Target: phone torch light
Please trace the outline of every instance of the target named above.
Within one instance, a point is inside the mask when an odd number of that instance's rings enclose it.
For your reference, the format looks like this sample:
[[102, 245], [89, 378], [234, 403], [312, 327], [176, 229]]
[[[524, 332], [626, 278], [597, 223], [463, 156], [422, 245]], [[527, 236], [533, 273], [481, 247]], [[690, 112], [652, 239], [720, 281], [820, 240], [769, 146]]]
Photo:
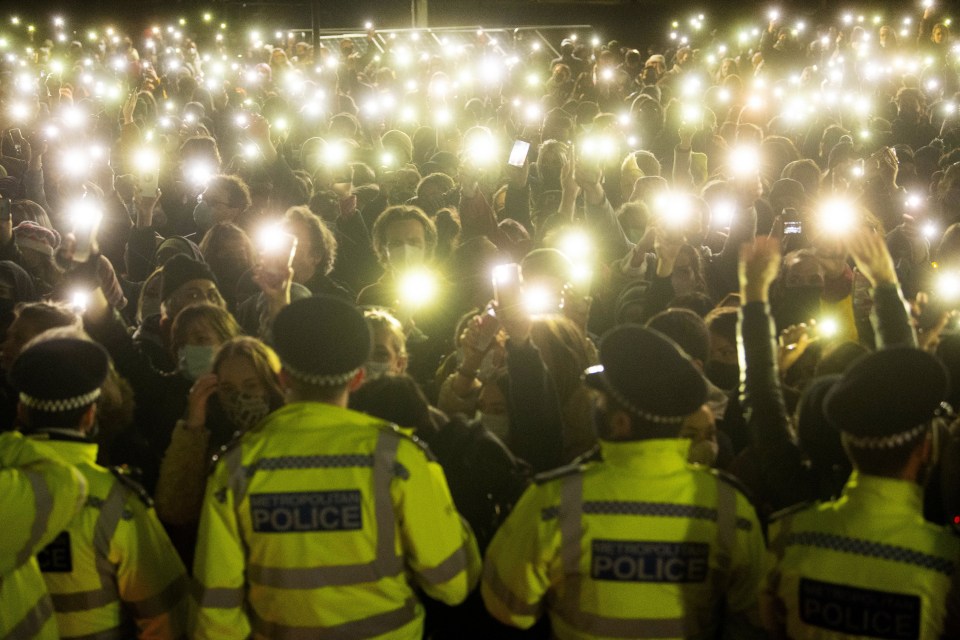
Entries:
[[213, 176], [213, 170], [207, 163], [194, 163], [187, 169], [187, 175], [190, 182], [195, 186], [206, 186]]
[[90, 296], [89, 292], [77, 290], [73, 292], [70, 297], [70, 305], [73, 310], [79, 314], [84, 314], [87, 310], [89, 306]]
[[655, 206], [662, 215], [662, 218], [666, 226], [675, 229], [684, 227], [691, 220], [693, 213], [693, 208], [692, 203], [687, 194], [679, 192], [670, 192], [659, 195], [655, 202]]
[[731, 225], [735, 214], [736, 208], [732, 202], [728, 201], [722, 201], [715, 204], [712, 209], [713, 228], [725, 228]]
[[561, 239], [559, 243], [559, 250], [575, 263], [584, 261], [592, 253], [592, 245], [590, 237], [583, 230], [572, 230], [565, 234]]
[[817, 328], [821, 337], [829, 339], [837, 336], [839, 332], [839, 325], [836, 319], [832, 318], [823, 318], [817, 322]]
[[438, 110], [434, 115], [435, 123], [439, 126], [445, 126], [450, 124], [453, 119], [452, 114], [449, 109], [444, 108]]
[[437, 281], [433, 273], [424, 269], [418, 269], [405, 273], [400, 277], [399, 288], [400, 300], [402, 304], [415, 308], [420, 308], [432, 302], [437, 292]]
[[281, 223], [274, 223], [263, 226], [258, 234], [258, 246], [262, 254], [274, 255], [281, 251], [288, 243], [290, 234], [287, 233]]
[[492, 271], [492, 280], [495, 285], [498, 286], [512, 282], [516, 273], [516, 265], [510, 264], [502, 264], [494, 267]]
[[731, 153], [730, 158], [730, 164], [733, 173], [740, 177], [746, 177], [757, 174], [760, 168], [760, 163], [759, 152], [755, 147], [742, 145], [734, 148]]
[[922, 230], [924, 237], [931, 240], [937, 237], [938, 233], [938, 228], [933, 222], [929, 222], [923, 225]]
[[81, 200], [74, 203], [70, 208], [70, 218], [73, 224], [74, 231], [85, 231], [94, 228], [100, 221], [102, 217], [102, 211], [89, 201], [85, 200]]
[[386, 167], [392, 167], [395, 161], [393, 154], [389, 153], [390, 152], [386, 152], [381, 155], [380, 160], [381, 166]]
[[147, 172], [154, 171], [158, 168], [159, 162], [157, 154], [152, 150], [148, 149], [141, 149], [135, 153], [134, 162], [139, 172]]
[[347, 159], [347, 151], [344, 145], [338, 142], [332, 142], [326, 145], [323, 156], [324, 161], [327, 165], [336, 166], [342, 165]]
[[607, 67], [601, 70], [601, 79], [605, 81], [611, 81], [614, 76], [614, 72], [611, 68]]
[[850, 231], [854, 226], [856, 222], [856, 214], [853, 205], [848, 201], [841, 199], [832, 199], [824, 203], [820, 208], [819, 222], [825, 232], [835, 235], [841, 235]]
[[950, 272], [940, 274], [937, 283], [937, 291], [940, 296], [947, 300], [957, 300], [960, 296], [960, 275]]
[[244, 145], [242, 149], [244, 157], [250, 160], [254, 160], [258, 158], [260, 154], [259, 146], [255, 143], [248, 143]]

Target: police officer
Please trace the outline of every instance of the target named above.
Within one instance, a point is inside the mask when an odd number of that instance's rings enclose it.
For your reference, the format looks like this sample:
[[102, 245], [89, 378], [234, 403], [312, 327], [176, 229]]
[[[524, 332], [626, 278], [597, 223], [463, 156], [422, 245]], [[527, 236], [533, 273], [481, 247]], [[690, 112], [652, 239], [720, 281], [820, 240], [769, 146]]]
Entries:
[[90, 439], [96, 424], [97, 399], [108, 371], [108, 355], [98, 344], [74, 338], [56, 337], [38, 341], [19, 355], [11, 372], [11, 381], [19, 393], [20, 421], [32, 440], [40, 440], [82, 473], [90, 490], [85, 506], [66, 528], [36, 556], [52, 600], [60, 635], [64, 638], [183, 638], [189, 615], [186, 572], [141, 487], [119, 472], [113, 472], [96, 464], [98, 445]]
[[762, 637], [757, 606], [763, 548], [762, 532], [751, 504], [728, 480], [708, 469], [687, 463], [690, 440], [677, 438], [683, 425], [706, 411], [706, 384], [687, 356], [659, 332], [629, 324], [609, 331], [600, 344], [600, 365], [587, 370], [586, 382], [599, 392], [595, 418], [600, 439], [599, 456], [539, 477], [523, 496], [488, 548], [481, 590], [487, 609], [500, 621], [521, 628], [531, 627], [546, 608], [557, 638], [714, 638], [723, 618], [732, 638]]
[[281, 380], [290, 403], [224, 449], [209, 481], [201, 520], [194, 574], [202, 589], [196, 638], [410, 638], [421, 638], [424, 614], [413, 588], [420, 587], [431, 597], [453, 605], [463, 601], [480, 576], [480, 560], [473, 534], [455, 510], [440, 467], [412, 437], [379, 420], [346, 409], [349, 392], [359, 387], [372, 342], [362, 314], [352, 305], [335, 298], [321, 296], [297, 301], [280, 312], [274, 324], [275, 347], [283, 365]]
[[41, 443], [32, 442], [16, 432], [0, 433], [0, 509], [2, 528], [0, 535], [0, 638], [33, 639], [55, 639], [59, 637], [51, 603], [34, 555], [48, 543], [66, 526], [82, 506], [87, 494], [87, 487], [83, 476]]
[[960, 593], [952, 587], [960, 557], [960, 542], [947, 530], [923, 521], [921, 479], [931, 460], [931, 424], [949, 387], [945, 368], [930, 354], [908, 347], [894, 347], [868, 355], [851, 367], [824, 398], [824, 409], [829, 422], [841, 431], [842, 442], [854, 469], [839, 501], [804, 507], [776, 518], [770, 529], [769, 569], [763, 592], [764, 623], [771, 632], [793, 638], [839, 638], [858, 637], [931, 639], [960, 637], [957, 616], [960, 611]]

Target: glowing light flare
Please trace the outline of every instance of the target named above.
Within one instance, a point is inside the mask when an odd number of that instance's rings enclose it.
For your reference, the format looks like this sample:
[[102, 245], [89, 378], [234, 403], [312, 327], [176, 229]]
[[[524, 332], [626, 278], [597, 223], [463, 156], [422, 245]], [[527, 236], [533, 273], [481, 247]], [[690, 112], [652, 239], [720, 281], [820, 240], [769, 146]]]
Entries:
[[823, 203], [819, 210], [819, 219], [820, 227], [826, 232], [833, 235], [842, 235], [852, 230], [857, 221], [856, 212], [854, 206], [850, 201], [840, 198], [833, 198]]
[[760, 156], [759, 151], [755, 146], [742, 145], [734, 147], [731, 151], [729, 161], [730, 168], [733, 174], [742, 177], [747, 177], [758, 174], [760, 167]]
[[688, 193], [677, 191], [668, 191], [659, 195], [654, 202], [656, 209], [666, 227], [679, 230], [689, 224], [693, 217], [694, 210], [692, 201]]
[[400, 275], [398, 290], [401, 304], [416, 309], [423, 307], [431, 303], [436, 297], [438, 288], [436, 275], [426, 269], [415, 269]]

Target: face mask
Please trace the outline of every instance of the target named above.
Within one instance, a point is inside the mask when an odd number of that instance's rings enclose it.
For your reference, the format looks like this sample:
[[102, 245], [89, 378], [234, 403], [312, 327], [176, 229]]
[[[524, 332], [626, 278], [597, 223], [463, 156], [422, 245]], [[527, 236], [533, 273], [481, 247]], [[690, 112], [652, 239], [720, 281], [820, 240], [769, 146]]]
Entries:
[[420, 265], [424, 262], [425, 253], [424, 248], [407, 244], [394, 248], [388, 249], [388, 261], [391, 267], [396, 270], [400, 270]]
[[214, 222], [213, 211], [209, 204], [203, 202], [199, 202], [194, 209], [193, 214], [193, 219], [199, 230], [206, 230], [212, 227]]
[[393, 370], [393, 364], [389, 362], [368, 361], [364, 366], [366, 376], [366, 380], [375, 380], [391, 374]]
[[262, 395], [234, 392], [221, 397], [220, 401], [228, 418], [232, 424], [241, 430], [247, 430], [257, 425], [270, 411], [266, 398]]
[[739, 367], [737, 364], [723, 363], [716, 361], [708, 361], [705, 367], [705, 374], [709, 381], [721, 389], [726, 390], [736, 389], [739, 384]]
[[502, 440], [506, 440], [509, 434], [509, 416], [505, 414], [490, 414], [481, 412], [479, 417], [482, 424], [486, 429]]
[[213, 359], [216, 348], [212, 346], [184, 345], [178, 352], [178, 358], [179, 370], [190, 380], [195, 380], [211, 371]]
[[716, 463], [719, 451], [719, 446], [717, 442], [710, 440], [702, 440], [691, 444], [688, 454], [688, 462], [711, 467]]

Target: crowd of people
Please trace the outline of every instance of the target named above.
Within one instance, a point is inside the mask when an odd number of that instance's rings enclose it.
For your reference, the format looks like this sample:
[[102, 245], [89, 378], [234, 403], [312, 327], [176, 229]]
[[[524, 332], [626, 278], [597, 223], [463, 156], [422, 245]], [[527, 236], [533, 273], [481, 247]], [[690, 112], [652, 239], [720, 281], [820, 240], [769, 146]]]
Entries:
[[842, 13], [819, 24], [772, 9], [759, 27], [714, 29], [703, 14], [672, 22], [663, 46], [638, 49], [582, 31], [554, 41], [534, 31], [384, 31], [310, 43], [293, 33], [236, 29], [207, 13], [126, 35], [117, 27], [80, 28], [61, 15], [40, 27], [14, 15], [0, 31], [0, 622], [0, 638], [785, 638], [959, 638], [960, 614], [960, 400], [960, 44], [951, 40], [949, 14], [929, 0], [900, 18]]

